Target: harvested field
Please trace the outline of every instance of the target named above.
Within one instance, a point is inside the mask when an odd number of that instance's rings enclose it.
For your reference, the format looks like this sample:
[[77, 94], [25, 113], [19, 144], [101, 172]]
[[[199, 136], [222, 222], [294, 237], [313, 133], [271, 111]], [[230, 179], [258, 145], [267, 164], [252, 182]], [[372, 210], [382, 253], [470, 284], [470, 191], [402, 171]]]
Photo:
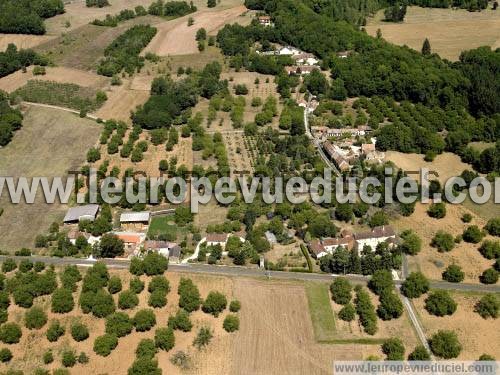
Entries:
[[[422, 271], [429, 279], [438, 280], [442, 279], [442, 273], [449, 264], [456, 264], [461, 266], [465, 274], [465, 278], [464, 282], [475, 283], [479, 283], [479, 277], [483, 271], [491, 266], [493, 262], [484, 258], [478, 251], [479, 245], [462, 242], [456, 245], [454, 249], [447, 253], [441, 253], [436, 249], [430, 246], [431, 241], [435, 234], [439, 230], [443, 230], [455, 236], [461, 234], [468, 225], [476, 225], [481, 228], [486, 224], [484, 220], [463, 206], [448, 204], [446, 205], [447, 211], [446, 217], [442, 219], [433, 219], [428, 216], [427, 211], [428, 205], [417, 203], [414, 213], [409, 217], [401, 217], [396, 221], [392, 223], [398, 232], [408, 229], [412, 229], [419, 235], [422, 240], [422, 250], [417, 256], [408, 256], [409, 267], [411, 271]], [[474, 216], [471, 224], [464, 224], [461, 220], [463, 213], [470, 213]]]
[[[195, 39], [196, 31], [200, 28], [205, 28], [208, 34], [215, 32], [220, 27], [227, 23], [231, 23], [248, 9], [242, 5], [231, 8], [222, 10], [218, 9], [207, 11], [200, 11], [187, 16], [182, 17], [173, 21], [167, 21], [162, 24], [157, 24], [158, 32], [149, 45], [143, 52], [152, 52], [160, 56], [194, 54], [198, 53], [197, 43]], [[186, 20], [191, 16], [194, 20], [194, 26], [188, 26]]]
[[108, 99], [100, 109], [95, 114], [95, 116], [105, 119], [113, 119], [125, 121], [131, 123], [130, 117], [131, 111], [134, 111], [136, 107], [145, 103], [149, 97], [150, 93], [149, 90], [136, 90], [127, 88], [129, 82], [125, 82], [120, 86], [112, 86], [106, 92]]
[[[74, 170], [83, 164], [87, 150], [97, 141], [101, 127], [94, 122], [63, 111], [36, 107], [29, 107], [25, 114], [23, 128], [16, 133], [11, 143], [0, 150], [0, 176], [23, 176], [27, 177], [40, 176], [65, 176], [68, 170]], [[0, 206], [5, 210], [0, 219], [0, 249], [11, 252], [23, 246], [32, 247], [34, 239], [40, 232], [45, 232], [53, 221], [63, 219], [66, 207], [59, 204], [50, 205], [43, 203], [41, 197], [32, 205], [21, 203], [16, 205], [7, 203], [7, 198], [4, 194], [0, 200]]]
[[488, 9], [480, 12], [469, 12], [464, 9], [448, 9], [409, 7], [404, 22], [400, 23], [383, 22], [383, 9], [373, 19], [369, 19], [365, 30], [371, 35], [375, 35], [377, 29], [381, 29], [383, 38], [390, 42], [400, 45], [406, 45], [420, 52], [424, 40], [428, 37], [433, 52], [438, 53], [441, 57], [456, 61], [462, 51], [476, 48], [480, 46], [489, 45], [494, 49], [500, 46], [500, 12], [491, 10], [491, 4]]
[[500, 358], [500, 331], [498, 328], [498, 321], [494, 319], [484, 319], [478, 314], [474, 312], [474, 306], [482, 295], [453, 292], [452, 296], [458, 306], [456, 311], [452, 316], [438, 317], [429, 314], [424, 307], [425, 296], [413, 301], [417, 309], [427, 337], [429, 338], [440, 329], [451, 330], [457, 333], [459, 340], [463, 348], [457, 360], [476, 360], [484, 353], [491, 355], [496, 358]]
[[15, 44], [18, 49], [26, 49], [33, 48], [52, 39], [53, 39], [57, 36], [43, 35], [36, 35], [14, 34], [6, 34], [0, 33], [0, 51], [4, 51], [7, 47], [11, 43]]
[[105, 86], [109, 82], [108, 78], [89, 72], [70, 68], [60, 67], [46, 67], [46, 75], [33, 75], [33, 67], [28, 67], [26, 73], [18, 71], [2, 78], [0, 78], [0, 90], [10, 93], [27, 84], [28, 80], [34, 80], [49, 81], [61, 83], [72, 83], [84, 87], [89, 87], [99, 89]]

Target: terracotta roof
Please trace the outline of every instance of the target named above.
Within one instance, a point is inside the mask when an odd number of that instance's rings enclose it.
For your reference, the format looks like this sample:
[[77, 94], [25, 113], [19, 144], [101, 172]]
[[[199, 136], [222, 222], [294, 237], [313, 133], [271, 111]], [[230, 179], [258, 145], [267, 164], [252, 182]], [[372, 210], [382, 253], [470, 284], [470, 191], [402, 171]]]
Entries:
[[395, 232], [393, 228], [390, 226], [381, 226], [373, 228], [371, 231], [369, 231], [353, 234], [356, 240], [360, 240], [372, 238], [376, 238], [389, 237], [395, 236]]
[[375, 151], [375, 144], [362, 144], [361, 147], [362, 152], [366, 154], [371, 153], [369, 152]]
[[123, 241], [125, 243], [139, 244], [141, 241], [141, 236], [138, 234], [117, 234], [117, 237]]
[[324, 247], [319, 240], [312, 240], [309, 244], [309, 248], [312, 253], [316, 256], [325, 251]]
[[207, 242], [226, 242], [228, 237], [228, 234], [224, 233], [209, 233], [211, 234], [207, 234], [206, 239]]

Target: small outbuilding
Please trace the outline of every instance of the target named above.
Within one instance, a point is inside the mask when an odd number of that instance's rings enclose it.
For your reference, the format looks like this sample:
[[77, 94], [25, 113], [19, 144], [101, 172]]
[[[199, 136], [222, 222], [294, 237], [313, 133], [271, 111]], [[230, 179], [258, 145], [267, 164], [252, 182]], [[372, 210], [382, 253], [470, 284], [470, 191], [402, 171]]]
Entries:
[[145, 211], [143, 212], [128, 212], [120, 214], [120, 225], [126, 230], [146, 230], [149, 225], [151, 217], [151, 213]]
[[65, 224], [71, 224], [78, 223], [81, 221], [94, 221], [96, 218], [99, 211], [99, 205], [95, 204], [88, 204], [90, 205], [85, 205], [73, 207], [68, 210], [63, 220]]

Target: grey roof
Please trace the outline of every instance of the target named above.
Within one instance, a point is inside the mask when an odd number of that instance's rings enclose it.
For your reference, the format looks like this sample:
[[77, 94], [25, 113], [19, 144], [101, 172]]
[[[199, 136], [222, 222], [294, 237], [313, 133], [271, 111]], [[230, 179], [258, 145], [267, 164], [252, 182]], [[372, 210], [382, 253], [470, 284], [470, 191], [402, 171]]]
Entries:
[[266, 230], [265, 235], [266, 238], [270, 244], [276, 244], [278, 242], [276, 236], [271, 232]]
[[78, 221], [82, 219], [94, 220], [99, 210], [99, 205], [93, 204], [89, 204], [91, 205], [78, 206], [70, 208], [64, 218], [64, 222], [71, 222]]
[[149, 212], [128, 212], [126, 213], [122, 213], [120, 217], [120, 222], [149, 222], [151, 213]]
[[180, 258], [181, 252], [181, 247], [177, 245], [169, 249], [169, 257], [178, 258]]

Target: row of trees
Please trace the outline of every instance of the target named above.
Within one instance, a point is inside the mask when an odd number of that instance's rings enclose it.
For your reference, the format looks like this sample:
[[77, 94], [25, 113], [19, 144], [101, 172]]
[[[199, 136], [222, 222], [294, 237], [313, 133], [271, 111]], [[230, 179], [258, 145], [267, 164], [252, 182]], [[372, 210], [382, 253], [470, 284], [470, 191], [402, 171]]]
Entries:
[[23, 68], [27, 67], [31, 65], [40, 65], [45, 66], [49, 62], [45, 58], [37, 54], [31, 49], [24, 49], [18, 50], [15, 44], [10, 43], [7, 47], [5, 51], [0, 51], [0, 78], [10, 74]]
[[0, 146], [4, 146], [8, 144], [12, 139], [15, 131], [19, 130], [22, 126], [23, 117], [20, 111], [14, 109], [9, 106], [8, 99], [8, 95], [0, 90]]

